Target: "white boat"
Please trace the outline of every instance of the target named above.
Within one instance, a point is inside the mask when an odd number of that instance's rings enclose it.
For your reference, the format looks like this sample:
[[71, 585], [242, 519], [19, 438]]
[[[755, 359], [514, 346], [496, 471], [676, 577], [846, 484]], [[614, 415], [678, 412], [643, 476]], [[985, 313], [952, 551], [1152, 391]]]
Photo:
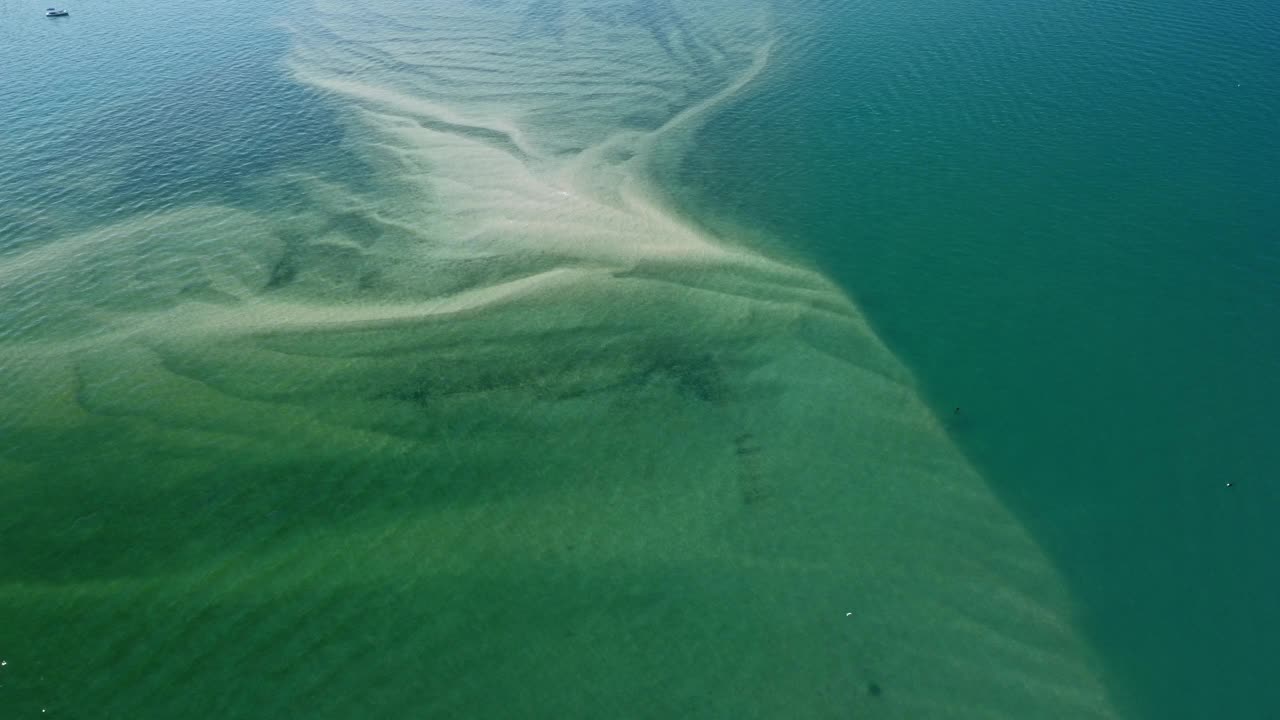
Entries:
[[63, 10], [52, 8], [48, 8], [45, 13], [45, 17], [58, 17], [69, 16], [69, 12], [67, 10]]

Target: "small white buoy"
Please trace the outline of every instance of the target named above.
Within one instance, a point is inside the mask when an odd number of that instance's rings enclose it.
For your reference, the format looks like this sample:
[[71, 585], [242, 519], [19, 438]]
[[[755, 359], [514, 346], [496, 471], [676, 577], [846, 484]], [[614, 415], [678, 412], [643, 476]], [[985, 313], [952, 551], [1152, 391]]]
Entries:
[[852, 612], [847, 612], [846, 615], [846, 617], [850, 617], [852, 616]]
[[1226, 487], [1230, 488], [1231, 486], [1232, 488], [1232, 483], [1228, 482], [1227, 484], [1226, 482]]

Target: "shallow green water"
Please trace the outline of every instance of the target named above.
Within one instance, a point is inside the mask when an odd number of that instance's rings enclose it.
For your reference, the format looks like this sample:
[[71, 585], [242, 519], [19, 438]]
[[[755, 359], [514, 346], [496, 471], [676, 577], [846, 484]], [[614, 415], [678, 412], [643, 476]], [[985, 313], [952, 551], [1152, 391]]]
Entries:
[[[1250, 28], [1186, 61], [1187, 77], [1240, 82], [1233, 105], [1213, 106], [1173, 82], [1106, 109], [1197, 31], [1196, 16], [975, 6], [888, 8], [741, 2], [226, 3], [161, 15], [137, 1], [79, 7], [58, 21], [0, 0], [0, 512], [0, 707], [7, 717], [386, 717], [1090, 717], [1249, 716], [1266, 705], [1267, 613], [1265, 406], [1274, 395], [1274, 248], [1266, 244], [1275, 88], [1266, 70], [1270, 15], [1241, 5], [1229, 17]], [[1212, 624], [1225, 591], [1241, 613]], [[1197, 159], [1198, 185], [1170, 147]], [[1158, 403], [1176, 383], [1178, 411]], [[51, 84], [49, 67], [75, 68]]]

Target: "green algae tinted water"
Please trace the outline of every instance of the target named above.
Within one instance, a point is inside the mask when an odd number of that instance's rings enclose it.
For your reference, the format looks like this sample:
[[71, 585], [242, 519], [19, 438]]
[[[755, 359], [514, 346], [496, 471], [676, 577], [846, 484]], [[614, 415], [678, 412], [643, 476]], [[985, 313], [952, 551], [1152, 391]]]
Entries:
[[840, 6], [801, 2], [230, 2], [163, 14], [137, 1], [75, 8], [61, 20], [0, 0], [0, 618], [0, 714], [4, 717], [866, 717], [870, 718], [1266, 716], [1269, 614], [1267, 405], [1276, 397], [1272, 185], [1275, 15], [1262, 5], [1163, 13], [1136, 7]]

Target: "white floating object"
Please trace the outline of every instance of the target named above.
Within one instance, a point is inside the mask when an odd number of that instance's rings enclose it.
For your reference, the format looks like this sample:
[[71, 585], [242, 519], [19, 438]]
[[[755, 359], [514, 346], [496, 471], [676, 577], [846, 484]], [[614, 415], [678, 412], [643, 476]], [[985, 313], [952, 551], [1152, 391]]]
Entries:
[[852, 616], [852, 612], [847, 612], [846, 615], [846, 617], [850, 617]]

